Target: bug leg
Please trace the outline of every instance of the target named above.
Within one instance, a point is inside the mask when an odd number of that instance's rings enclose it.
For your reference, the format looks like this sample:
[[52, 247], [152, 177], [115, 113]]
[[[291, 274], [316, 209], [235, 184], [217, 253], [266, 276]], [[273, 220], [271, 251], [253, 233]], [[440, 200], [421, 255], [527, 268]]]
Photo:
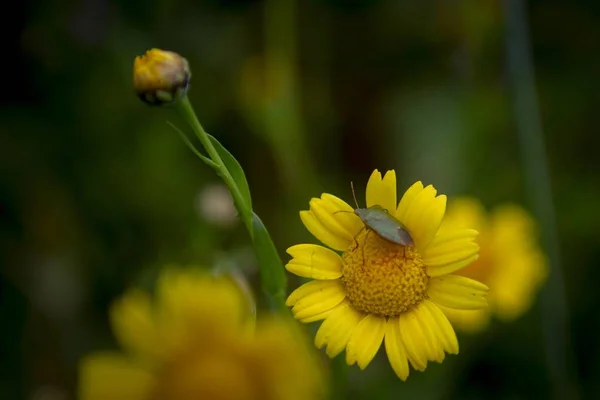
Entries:
[[354, 249], [358, 248], [359, 244], [357, 238], [358, 234], [359, 236], [365, 228], [366, 230], [366, 227], [363, 227], [353, 238], [353, 243], [354, 247], [353, 247]]
[[371, 231], [370, 229], [366, 231], [365, 238], [362, 249], [363, 263], [364, 266], [365, 262], [365, 249], [367, 242], [368, 236]]

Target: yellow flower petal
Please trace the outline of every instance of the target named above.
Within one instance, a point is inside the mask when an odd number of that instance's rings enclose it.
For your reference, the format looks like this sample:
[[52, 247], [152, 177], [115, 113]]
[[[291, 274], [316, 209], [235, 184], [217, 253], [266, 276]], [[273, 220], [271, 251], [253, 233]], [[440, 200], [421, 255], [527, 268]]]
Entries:
[[[325, 399], [325, 364], [318, 359], [318, 354], [307, 341], [303, 331], [298, 325], [284, 318], [275, 315], [268, 318], [263, 317], [258, 324], [254, 344], [250, 350], [252, 358], [242, 355], [237, 363], [242, 376], [237, 379], [229, 373], [230, 367], [224, 369], [224, 382], [229, 389], [221, 393], [213, 391], [210, 395], [202, 397], [183, 396], [179, 399], [201, 400], [227, 400], [242, 400], [259, 399], [272, 400], [283, 399], [288, 400]], [[240, 382], [248, 382], [248, 386], [239, 385]], [[167, 395], [165, 399], [173, 399]]]
[[447, 275], [442, 277], [431, 278], [429, 282], [428, 293], [431, 300], [446, 307], [458, 309], [471, 310], [479, 309], [487, 307], [487, 299], [488, 287], [480, 282], [464, 277], [456, 275]]
[[413, 310], [400, 314], [399, 321], [400, 337], [405, 348], [408, 360], [415, 370], [424, 371], [427, 366], [427, 350], [425, 345], [423, 342], [423, 332], [416, 315]]
[[150, 397], [154, 382], [152, 374], [148, 371], [141, 368], [129, 359], [119, 354], [105, 352], [107, 353], [97, 353], [87, 357], [81, 362], [79, 377], [78, 398], [82, 400], [104, 400], [108, 399], [121, 400], [146, 400]]
[[287, 253], [293, 257], [286, 266], [287, 270], [299, 276], [314, 279], [336, 279], [342, 276], [342, 258], [336, 253], [322, 246], [309, 244], [301, 244], [287, 248]]
[[445, 265], [432, 267], [428, 266], [426, 270], [428, 275], [431, 277], [436, 277], [446, 275], [459, 270], [471, 264], [477, 260], [480, 255], [476, 254], [468, 258]]
[[121, 299], [114, 303], [110, 310], [110, 318], [113, 331], [121, 347], [135, 355], [148, 361], [153, 361], [160, 356], [161, 352], [160, 340], [158, 337], [153, 315], [151, 300], [147, 293], [137, 290], [131, 290], [124, 295]]
[[[548, 268], [548, 261], [539, 246], [539, 240], [535, 222], [525, 210], [515, 204], [504, 204], [495, 208], [489, 215], [489, 222], [482, 234], [481, 246], [484, 258], [471, 268], [466, 269], [461, 275], [475, 278], [479, 274], [485, 276], [486, 283], [490, 288], [489, 300], [495, 314], [500, 320], [509, 321], [518, 317], [528, 310], [534, 301], [540, 287], [547, 278]], [[477, 323], [475, 316], [470, 315], [466, 318], [461, 315], [461, 320], [473, 320]]]
[[404, 224], [411, 235], [417, 248], [421, 252], [425, 250], [432, 240], [440, 227], [445, 212], [446, 202], [446, 196], [442, 195], [435, 197], [437, 192], [430, 184], [417, 194], [406, 211], [403, 219], [398, 219]]
[[467, 228], [474, 229], [478, 231], [485, 229], [486, 223], [486, 212], [479, 200], [467, 197], [454, 197], [448, 204], [447, 210], [440, 230]]
[[352, 242], [352, 239], [348, 239], [347, 237], [342, 237], [332, 232], [310, 211], [300, 211], [300, 217], [304, 225], [311, 233], [314, 236], [323, 243], [334, 250], [343, 251], [347, 250]]
[[[196, 340], [200, 334], [211, 335], [215, 332], [234, 332], [239, 330], [250, 313], [250, 307], [247, 300], [241, 291], [232, 281], [225, 278], [215, 278], [202, 271], [190, 268], [185, 269], [167, 268], [161, 274], [157, 283], [157, 324], [161, 329], [161, 346], [174, 351], [187, 345], [190, 340]], [[196, 325], [198, 321], [202, 324], [209, 320], [211, 327], [199, 332]]]
[[489, 277], [487, 282], [491, 288], [490, 295], [490, 300], [493, 304], [494, 312], [499, 319], [505, 321], [511, 321], [518, 317], [528, 310], [535, 298], [539, 286], [545, 278], [547, 266], [545, 258], [541, 253], [537, 253], [533, 250], [526, 251], [516, 251], [515, 254], [499, 256], [497, 261], [501, 267], [496, 269]]
[[450, 354], [458, 354], [459, 350], [458, 341], [454, 330], [447, 318], [438, 306], [429, 300], [425, 300], [421, 303], [425, 313], [427, 313], [435, 335], [439, 341], [441, 346], [444, 351]]
[[337, 285], [339, 283], [334, 283], [334, 281], [328, 281], [314, 280], [304, 284], [300, 286], [291, 293], [286, 301], [286, 306], [293, 306], [302, 298], [317, 292], [324, 290], [333, 285]]
[[404, 221], [406, 215], [409, 209], [413, 203], [416, 197], [423, 189], [423, 185], [421, 181], [418, 181], [411, 186], [404, 194], [401, 199], [396, 210], [396, 218], [401, 221]]
[[398, 377], [405, 382], [409, 374], [409, 368], [407, 354], [400, 336], [400, 327], [398, 317], [388, 319], [386, 326], [385, 341], [385, 348], [391, 366]]
[[325, 311], [321, 313], [315, 314], [308, 317], [298, 319], [300, 322], [305, 323], [309, 323], [317, 321], [326, 319], [339, 305], [329, 310]]
[[336, 307], [321, 325], [316, 334], [315, 339], [315, 344], [317, 348], [321, 348], [327, 344], [326, 354], [331, 358], [335, 357], [344, 350], [352, 333], [361, 320], [364, 316], [346, 302], [344, 302]]
[[367, 184], [366, 193], [366, 201], [367, 207], [378, 205], [387, 210], [392, 214], [394, 214], [396, 207], [396, 175], [394, 170], [387, 171], [382, 180], [381, 173], [376, 169], [372, 174]]
[[479, 233], [471, 229], [461, 229], [459, 230], [450, 230], [436, 235], [430, 244], [423, 252], [423, 258], [424, 262], [427, 267], [427, 274], [432, 277], [448, 274], [453, 272], [468, 265], [478, 258], [479, 244], [472, 242]]
[[489, 309], [471, 310], [460, 310], [444, 307], [436, 304], [435, 307], [439, 308], [451, 323], [454, 328], [471, 334], [480, 332], [487, 327], [490, 321], [491, 314]]
[[351, 206], [341, 199], [333, 195], [324, 192], [321, 197], [323, 207], [334, 216], [335, 219], [354, 237], [363, 229], [364, 225]]
[[[335, 235], [350, 241], [353, 239], [354, 235], [346, 229], [344, 225], [338, 220], [338, 214], [350, 214], [344, 210], [340, 210], [336, 209], [332, 210], [328, 206], [334, 205], [324, 200], [317, 198], [313, 198], [310, 202], [310, 211], [321, 223], [325, 228]], [[355, 214], [353, 210], [351, 214]]]
[[321, 290], [321, 285], [326, 284], [326, 281], [316, 280], [312, 280], [300, 286], [293, 291], [288, 297], [286, 301], [286, 305], [290, 307], [294, 306], [297, 301], [311, 293]]
[[[292, 310], [296, 319], [302, 319], [312, 317], [327, 311], [341, 303], [345, 299], [346, 295], [340, 280], [334, 280], [332, 281], [313, 281], [301, 286], [297, 291], [309, 285], [314, 282], [318, 282], [305, 289], [304, 288], [305, 295], [300, 297], [295, 303]], [[293, 292], [290, 297], [295, 296]]]
[[440, 363], [444, 360], [445, 354], [442, 346], [435, 331], [437, 324], [432, 318], [427, 309], [422, 302], [412, 309], [414, 313], [423, 333], [422, 342], [423, 340], [423, 345], [426, 351], [427, 359], [433, 361]]
[[382, 343], [386, 329], [386, 319], [372, 314], [369, 314], [359, 323], [353, 331], [346, 348], [346, 361], [348, 365], [358, 364], [359, 368], [364, 370], [375, 356]]

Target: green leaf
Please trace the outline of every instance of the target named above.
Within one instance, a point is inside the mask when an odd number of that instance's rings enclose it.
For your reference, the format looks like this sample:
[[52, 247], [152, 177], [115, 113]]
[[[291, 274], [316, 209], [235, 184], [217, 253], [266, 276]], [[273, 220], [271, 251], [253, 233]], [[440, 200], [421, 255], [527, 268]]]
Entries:
[[289, 313], [288, 309], [285, 303], [287, 280], [284, 267], [273, 242], [266, 228], [257, 214], [253, 212], [253, 236], [254, 246], [261, 274], [260, 274], [262, 290], [268, 297], [272, 307], [284, 313]]
[[228, 150], [222, 146], [218, 140], [211, 135], [207, 134], [230, 174], [238, 187], [245, 202], [245, 206], [250, 210], [252, 209], [252, 203], [250, 191], [248, 183], [246, 179], [245, 174], [240, 164]]
[[168, 120], [167, 124], [171, 126], [179, 135], [184, 142], [196, 156], [197, 156], [208, 165], [214, 169], [218, 171], [218, 165], [214, 163], [211, 159], [205, 156], [198, 150], [196, 148], [182, 130], [181, 130]]

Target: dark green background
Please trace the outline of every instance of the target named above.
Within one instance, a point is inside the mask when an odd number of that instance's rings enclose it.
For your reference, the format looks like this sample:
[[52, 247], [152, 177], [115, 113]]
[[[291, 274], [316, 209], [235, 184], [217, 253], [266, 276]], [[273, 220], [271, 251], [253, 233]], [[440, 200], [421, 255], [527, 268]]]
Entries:
[[[187, 149], [165, 120], [184, 125], [171, 110], [146, 108], [134, 95], [130, 83], [133, 58], [152, 46], [170, 49], [188, 57], [193, 73], [190, 96], [203, 125], [236, 156], [246, 171], [257, 213], [262, 217], [284, 259], [287, 246], [314, 241], [302, 226], [297, 212], [308, 207], [308, 200], [324, 191], [351, 200], [349, 181], [354, 181], [362, 202], [365, 183], [373, 168], [397, 170], [400, 191], [418, 179], [435, 185], [441, 193], [476, 195], [489, 207], [510, 200], [530, 207], [519, 145], [506, 47], [507, 3], [494, 0], [415, 1], [370, 0], [298, 0], [294, 11], [289, 0], [249, 1], [120, 0], [48, 1], [15, 2], [3, 12], [2, 89], [0, 125], [0, 399], [74, 399], [77, 360], [86, 352], [115, 346], [106, 317], [107, 306], [130, 284], [149, 282], [157, 268], [167, 263], [211, 265], [222, 263], [238, 265], [255, 283], [256, 269], [244, 227], [222, 228], [204, 220], [195, 207], [198, 192], [219, 179]], [[483, 336], [461, 338], [461, 355], [448, 357], [442, 365], [432, 364], [425, 373], [412, 372], [406, 384], [396, 379], [382, 353], [364, 373], [351, 367], [348, 394], [350, 398], [497, 399], [551, 398], [562, 384], [584, 399], [600, 397], [600, 353], [598, 345], [600, 180], [598, 127], [600, 80], [600, 2], [531, 1], [526, 4], [537, 88], [556, 209], [570, 321], [568, 342], [559, 344], [571, 356], [561, 378], [549, 375], [542, 321], [543, 313], [552, 313], [552, 303], [537, 302], [532, 310], [513, 324], [496, 323]], [[276, 82], [265, 96], [265, 81]], [[261, 65], [277, 65], [263, 74]], [[299, 282], [290, 278], [290, 289]]]

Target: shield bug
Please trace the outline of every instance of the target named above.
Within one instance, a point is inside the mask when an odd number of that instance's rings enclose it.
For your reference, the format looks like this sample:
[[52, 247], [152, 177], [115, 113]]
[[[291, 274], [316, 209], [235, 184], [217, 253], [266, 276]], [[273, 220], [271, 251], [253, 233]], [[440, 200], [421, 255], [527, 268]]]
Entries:
[[354, 211], [368, 229], [372, 230], [384, 239], [397, 244], [406, 246], [413, 245], [413, 239], [405, 226], [385, 209], [379, 205], [374, 205], [367, 208], [360, 208], [356, 199], [354, 188], [351, 182], [352, 194], [357, 208]]

